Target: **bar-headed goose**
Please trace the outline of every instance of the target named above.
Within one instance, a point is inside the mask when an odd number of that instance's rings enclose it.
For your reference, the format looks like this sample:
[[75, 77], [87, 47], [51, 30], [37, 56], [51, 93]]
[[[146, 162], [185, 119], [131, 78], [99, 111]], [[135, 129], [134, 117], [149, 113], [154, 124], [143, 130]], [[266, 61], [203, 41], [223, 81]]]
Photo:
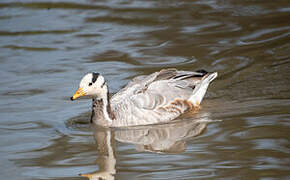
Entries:
[[111, 127], [134, 126], [168, 122], [176, 118], [180, 115], [188, 111], [192, 111], [197, 110], [205, 94], [209, 84], [212, 81], [217, 77], [217, 72], [210, 73], [204, 70], [199, 70], [194, 72], [186, 71], [179, 71], [175, 69], [164, 69], [146, 76], [146, 75], [136, 77], [128, 83], [128, 85], [115, 94], [110, 99], [108, 86], [103, 76], [98, 73], [90, 73], [84, 76], [79, 84], [79, 88], [71, 98], [72, 101], [82, 96], [90, 96], [93, 98], [92, 115], [92, 122], [98, 125]]

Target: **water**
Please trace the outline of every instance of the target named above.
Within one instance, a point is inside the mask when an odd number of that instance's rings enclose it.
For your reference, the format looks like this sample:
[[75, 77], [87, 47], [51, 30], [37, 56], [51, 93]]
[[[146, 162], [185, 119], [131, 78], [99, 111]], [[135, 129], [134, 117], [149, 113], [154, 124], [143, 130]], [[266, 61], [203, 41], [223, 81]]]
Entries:
[[[122, 179], [290, 179], [290, 148], [289, 144], [290, 126], [290, 34], [290, 2], [281, 0], [275, 1], [220, 1], [216, 0], [204, 1], [153, 1], [131, 0], [121, 1], [108, 0], [96, 1], [92, 0], [32, 1], [2, 0], [0, 4], [0, 133], [0, 169], [1, 179], [88, 179], [78, 175], [90, 173], [92, 179], [99, 177]], [[90, 100], [70, 102], [69, 97], [74, 93], [81, 78], [87, 72], [94, 71], [102, 73], [109, 82], [111, 92], [116, 92], [136, 75], [147, 74], [167, 67], [174, 67], [185, 70], [205, 69], [209, 71], [219, 71], [219, 77], [210, 86], [201, 110], [195, 117], [166, 125], [143, 127], [135, 129], [105, 129], [88, 125]]]

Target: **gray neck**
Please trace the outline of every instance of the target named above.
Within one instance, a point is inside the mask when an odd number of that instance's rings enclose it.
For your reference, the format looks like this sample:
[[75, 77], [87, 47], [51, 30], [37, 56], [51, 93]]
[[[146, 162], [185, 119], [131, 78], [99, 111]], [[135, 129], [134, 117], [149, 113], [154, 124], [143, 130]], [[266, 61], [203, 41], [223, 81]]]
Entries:
[[93, 122], [96, 124], [104, 126], [107, 126], [111, 125], [114, 118], [114, 115], [111, 110], [109, 95], [109, 92], [108, 92], [106, 97], [104, 98], [93, 98], [92, 106], [93, 104], [92, 111], [91, 122]]

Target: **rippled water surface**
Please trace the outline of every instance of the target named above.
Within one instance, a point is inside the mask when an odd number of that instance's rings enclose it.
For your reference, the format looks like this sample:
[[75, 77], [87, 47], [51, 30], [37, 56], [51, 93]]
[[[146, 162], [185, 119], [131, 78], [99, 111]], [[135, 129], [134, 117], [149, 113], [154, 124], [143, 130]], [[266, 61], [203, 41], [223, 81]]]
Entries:
[[[87, 0], [81, 1], [67, 0], [39, 1], [1, 0], [0, 5], [0, 173], [2, 179], [87, 179], [86, 176], [92, 179], [162, 179], [290, 179], [290, 22], [290, 2], [285, 0], [268, 1], [170, 0], [166, 1], [134, 0]], [[102, 73], [109, 82], [111, 92], [116, 92], [136, 75], [147, 74], [167, 67], [174, 67], [185, 70], [205, 69], [209, 71], [217, 71], [220, 75], [210, 86], [199, 113], [190, 119], [186, 118], [170, 124], [124, 129], [106, 129], [88, 125], [90, 105], [91, 101], [86, 99], [70, 103], [69, 98], [74, 92], [82, 76], [87, 72], [94, 71]]]

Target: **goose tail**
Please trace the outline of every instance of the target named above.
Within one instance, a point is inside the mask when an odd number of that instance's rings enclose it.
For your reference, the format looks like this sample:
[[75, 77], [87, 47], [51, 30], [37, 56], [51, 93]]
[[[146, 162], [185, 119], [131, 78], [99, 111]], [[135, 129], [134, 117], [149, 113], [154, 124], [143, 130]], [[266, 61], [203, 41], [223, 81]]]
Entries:
[[202, 78], [199, 84], [197, 85], [196, 86], [189, 100], [194, 106], [199, 106], [205, 94], [210, 83], [211, 82], [218, 76], [218, 73], [216, 72], [208, 73], [207, 71], [204, 76]]

